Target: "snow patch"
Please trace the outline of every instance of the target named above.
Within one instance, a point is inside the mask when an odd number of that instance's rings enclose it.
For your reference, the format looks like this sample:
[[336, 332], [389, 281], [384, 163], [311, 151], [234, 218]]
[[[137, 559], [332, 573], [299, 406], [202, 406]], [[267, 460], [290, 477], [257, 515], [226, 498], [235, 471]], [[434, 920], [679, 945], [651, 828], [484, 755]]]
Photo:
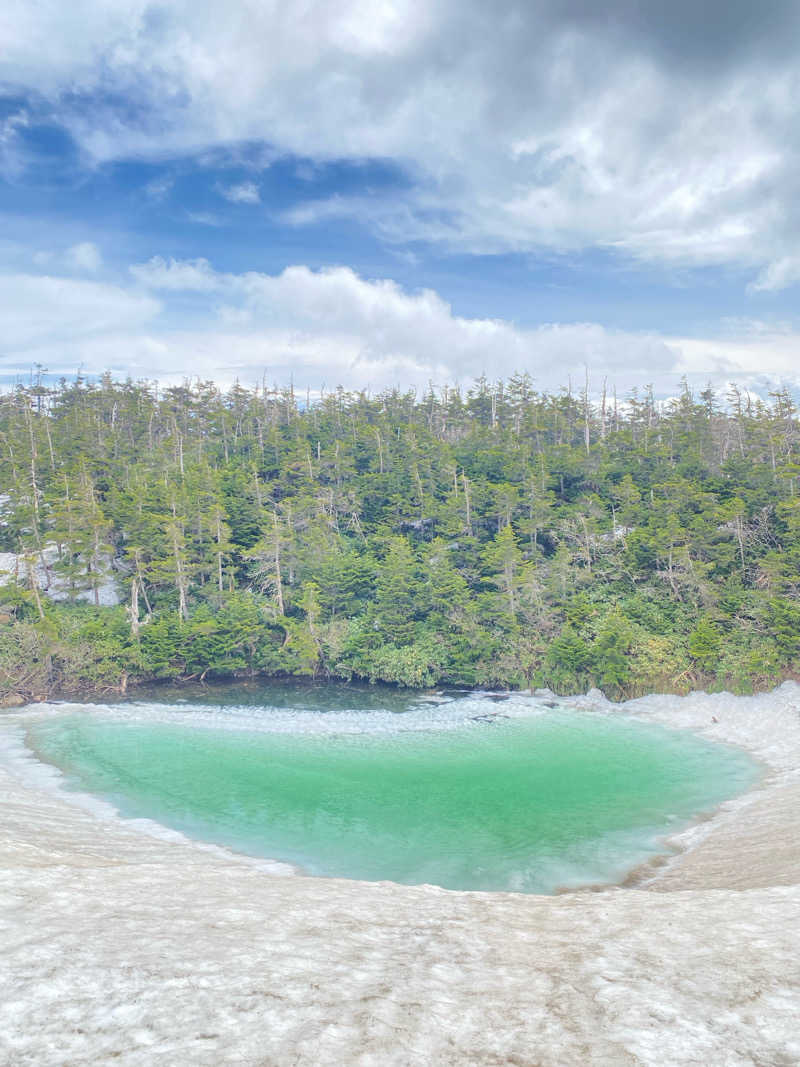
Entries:
[[[43, 594], [55, 601], [65, 601], [73, 599], [95, 603], [95, 589], [83, 589], [76, 593], [71, 590], [69, 580], [53, 568], [60, 558], [56, 544], [47, 544], [32, 560], [31, 564], [36, 585]], [[114, 606], [121, 603], [113, 573], [113, 556], [106, 552], [102, 558], [102, 568], [98, 577], [97, 599], [101, 606]], [[0, 551], [0, 587], [13, 581], [28, 584], [28, 563], [24, 555]]]

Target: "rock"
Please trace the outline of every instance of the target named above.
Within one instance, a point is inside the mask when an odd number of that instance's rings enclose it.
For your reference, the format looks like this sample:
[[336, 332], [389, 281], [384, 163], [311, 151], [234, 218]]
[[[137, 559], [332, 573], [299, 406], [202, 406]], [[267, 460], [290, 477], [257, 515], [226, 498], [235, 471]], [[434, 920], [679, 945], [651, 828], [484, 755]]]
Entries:
[[0, 708], [10, 708], [24, 705], [26, 701], [24, 697], [17, 693], [10, 693], [0, 698]]

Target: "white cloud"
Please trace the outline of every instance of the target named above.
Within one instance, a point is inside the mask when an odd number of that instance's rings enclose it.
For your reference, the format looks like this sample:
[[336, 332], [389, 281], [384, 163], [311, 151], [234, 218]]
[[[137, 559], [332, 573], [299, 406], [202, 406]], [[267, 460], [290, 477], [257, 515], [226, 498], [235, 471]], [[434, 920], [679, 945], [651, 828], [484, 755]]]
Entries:
[[19, 131], [29, 126], [29, 120], [27, 112], [23, 109], [4, 118], [0, 123], [0, 173], [12, 177], [16, 177], [24, 170], [25, 162], [25, 152], [20, 150], [18, 139]]
[[102, 256], [97, 246], [91, 242], [81, 242], [68, 249], [66, 256], [68, 264], [76, 270], [91, 273], [97, 272], [102, 264]]
[[223, 220], [212, 213], [201, 211], [186, 211], [186, 218], [191, 222], [201, 225], [212, 227], [219, 227], [223, 225]]
[[258, 188], [254, 182], [243, 182], [232, 186], [225, 187], [220, 190], [222, 196], [231, 202], [242, 204], [256, 204], [260, 202], [260, 193]]
[[99, 248], [92, 242], [81, 242], [58, 251], [51, 249], [41, 249], [32, 253], [28, 253], [33, 264], [40, 269], [55, 273], [59, 270], [65, 270], [70, 273], [93, 274], [98, 272], [103, 263], [103, 258]]
[[676, 338], [673, 343], [680, 354], [679, 369], [697, 376], [706, 376], [717, 381], [728, 379], [756, 385], [761, 381], [770, 385], [787, 381], [795, 386], [800, 385], [800, 362], [797, 355], [800, 350], [800, 334], [789, 328], [759, 327], [755, 323], [751, 329], [742, 323], [736, 335], [717, 339]]
[[763, 269], [749, 287], [752, 292], [781, 290], [800, 281], [800, 256], [794, 255], [787, 255], [771, 262]]
[[218, 288], [221, 284], [222, 276], [214, 272], [207, 260], [201, 259], [178, 261], [172, 258], [166, 259], [156, 255], [146, 263], [131, 265], [130, 272], [139, 283], [148, 288], [181, 291], [207, 291]]
[[164, 200], [168, 195], [172, 189], [174, 184], [174, 178], [163, 175], [155, 178], [145, 184], [144, 191], [149, 198], [156, 201]]
[[133, 292], [106, 283], [45, 275], [7, 274], [0, 277], [0, 331], [7, 360], [13, 363], [26, 359], [26, 353], [34, 353], [41, 345], [71, 347], [77, 342], [106, 335], [111, 331], [124, 332], [137, 330], [154, 318], [160, 310], [162, 303], [150, 295]]
[[292, 378], [299, 388], [343, 385], [349, 388], [426, 387], [428, 383], [467, 383], [484, 372], [492, 379], [526, 369], [540, 388], [581, 387], [587, 370], [593, 390], [600, 390], [604, 380], [623, 391], [653, 382], [657, 395], [672, 395], [682, 374], [699, 386], [710, 380], [721, 389], [731, 380], [760, 393], [782, 381], [797, 383], [800, 338], [792, 329], [748, 321], [729, 322], [722, 338], [673, 337], [610, 330], [593, 323], [550, 324], [526, 329], [504, 320], [468, 318], [457, 314], [434, 290], [407, 291], [391, 280], [369, 280], [344, 267], [315, 271], [297, 264], [277, 274], [216, 272], [206, 259], [185, 261], [157, 257], [131, 267], [131, 287], [50, 275], [6, 274], [0, 278], [0, 331], [5, 340], [0, 373], [25, 373], [38, 362], [54, 373], [73, 374], [77, 369], [167, 380], [198, 376], [228, 383], [235, 377], [252, 383], [266, 376], [282, 384]]
[[[134, 155], [156, 157], [246, 141], [267, 141], [272, 150], [320, 160], [349, 158], [393, 160], [419, 179], [415, 186], [367, 214], [387, 236], [421, 237], [472, 250], [613, 247], [633, 256], [680, 264], [736, 263], [757, 270], [794, 253], [800, 222], [796, 201], [797, 93], [800, 81], [794, 48], [797, 5], [776, 0], [768, 17], [746, 18], [740, 5], [611, 1], [603, 5], [538, 0], [534, 3], [488, 5], [472, 0], [441, 0], [437, 3], [309, 0], [301, 9], [287, 0], [257, 5], [241, 0], [163, 0], [156, 9], [146, 0], [44, 0], [39, 5], [8, 4], [0, 16], [5, 81], [48, 96], [85, 151], [98, 160]], [[256, 187], [247, 182], [226, 191], [254, 203]], [[335, 211], [359, 211], [358, 201], [338, 201]], [[126, 110], [114, 109], [114, 97], [136, 104]], [[765, 280], [774, 288], [779, 270]]]
[[[7, 277], [1, 291], [8, 294], [8, 304], [0, 309], [0, 326], [8, 337], [6, 367], [24, 367], [36, 362], [68, 371], [80, 365], [99, 373], [108, 367], [118, 373], [158, 377], [200, 375], [229, 381], [234, 375], [256, 381], [266, 368], [273, 378], [315, 388], [323, 382], [357, 388], [467, 381], [483, 372], [494, 378], [527, 368], [542, 386], [559, 387], [571, 375], [577, 382], [587, 366], [595, 379], [620, 374], [626, 381], [655, 373], [669, 375], [680, 353], [658, 337], [611, 332], [595, 324], [551, 325], [525, 331], [506, 321], [460, 317], [434, 290], [406, 291], [391, 280], [366, 280], [344, 266], [315, 272], [304, 266], [291, 266], [278, 274], [216, 272], [206, 260], [179, 261], [157, 257], [131, 267], [134, 289], [48, 277]], [[194, 294], [198, 300], [187, 321], [184, 294]]]

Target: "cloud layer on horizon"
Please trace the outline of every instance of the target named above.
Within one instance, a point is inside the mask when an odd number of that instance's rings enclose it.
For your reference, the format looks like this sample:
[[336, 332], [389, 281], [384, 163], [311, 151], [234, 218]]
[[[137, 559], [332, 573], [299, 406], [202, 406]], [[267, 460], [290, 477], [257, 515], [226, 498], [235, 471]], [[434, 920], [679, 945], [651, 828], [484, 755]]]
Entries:
[[[7, 376], [27, 377], [34, 363], [46, 367], [51, 374], [70, 376], [78, 367], [93, 375], [110, 369], [117, 376], [172, 381], [198, 377], [222, 382], [293, 381], [298, 388], [383, 389], [466, 383], [483, 374], [492, 379], [528, 370], [539, 389], [580, 388], [588, 373], [592, 389], [655, 385], [657, 396], [674, 394], [682, 375], [699, 385], [711, 380], [721, 389], [728, 380], [760, 392], [783, 381], [797, 382], [797, 334], [752, 323], [730, 324], [728, 340], [712, 341], [609, 330], [592, 323], [548, 324], [527, 330], [500, 319], [476, 319], [455, 315], [448, 303], [432, 290], [407, 291], [391, 280], [366, 280], [345, 266], [314, 271], [303, 265], [289, 266], [278, 274], [217, 272], [206, 260], [181, 261], [158, 257], [130, 267], [129, 278], [112, 284], [83, 277], [17, 273], [0, 276], [0, 329], [5, 339]], [[187, 303], [193, 310], [185, 327]]]

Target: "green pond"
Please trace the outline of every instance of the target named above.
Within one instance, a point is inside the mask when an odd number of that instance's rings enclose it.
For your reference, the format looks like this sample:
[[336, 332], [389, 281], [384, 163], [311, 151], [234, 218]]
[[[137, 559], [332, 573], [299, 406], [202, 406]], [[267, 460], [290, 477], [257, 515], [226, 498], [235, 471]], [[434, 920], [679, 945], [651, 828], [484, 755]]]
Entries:
[[662, 838], [751, 785], [759, 771], [744, 752], [706, 742], [693, 735], [612, 715], [576, 711], [520, 696], [501, 701], [470, 693], [429, 703], [419, 695], [336, 686], [207, 689], [186, 699], [161, 689], [152, 700], [112, 705], [66, 705], [28, 727], [28, 743], [40, 757], [63, 770], [67, 786], [109, 799], [124, 816], [150, 819], [193, 837], [257, 856], [286, 861], [312, 874], [468, 889], [549, 893], [563, 887], [619, 881], [636, 864], [663, 850]]

